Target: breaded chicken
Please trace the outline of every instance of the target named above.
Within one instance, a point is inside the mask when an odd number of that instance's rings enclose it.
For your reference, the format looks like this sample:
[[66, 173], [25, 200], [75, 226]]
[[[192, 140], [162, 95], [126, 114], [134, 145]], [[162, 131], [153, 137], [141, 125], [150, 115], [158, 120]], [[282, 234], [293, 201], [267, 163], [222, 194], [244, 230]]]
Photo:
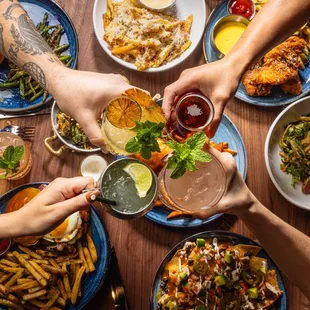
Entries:
[[300, 66], [300, 56], [307, 44], [305, 40], [296, 36], [292, 36], [284, 42], [267, 53], [259, 63], [246, 72], [242, 80], [247, 93], [250, 96], [266, 96], [270, 94], [273, 86], [285, 84], [282, 88], [285, 92], [296, 95], [300, 94], [302, 91], [301, 84], [298, 73]]
[[280, 86], [282, 90], [286, 93], [293, 95], [298, 95], [302, 93], [302, 85], [299, 76], [296, 77], [298, 78], [290, 80], [286, 82], [281, 85]]

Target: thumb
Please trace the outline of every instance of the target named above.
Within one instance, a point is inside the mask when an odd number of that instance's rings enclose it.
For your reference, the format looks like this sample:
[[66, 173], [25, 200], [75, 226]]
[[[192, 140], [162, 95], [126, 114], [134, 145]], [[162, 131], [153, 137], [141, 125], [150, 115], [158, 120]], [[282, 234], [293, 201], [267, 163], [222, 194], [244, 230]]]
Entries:
[[198, 88], [195, 81], [190, 79], [190, 77], [186, 76], [187, 77], [182, 77], [178, 80], [165, 88], [163, 102], [162, 108], [165, 114], [167, 120], [169, 120], [174, 109], [175, 102], [175, 98], [184, 94], [185, 93]]
[[101, 129], [98, 123], [98, 118], [95, 114], [90, 111], [85, 111], [82, 119], [77, 120], [81, 126], [86, 135], [92, 144], [93, 144], [101, 148], [103, 148], [105, 145], [104, 141], [102, 136]]

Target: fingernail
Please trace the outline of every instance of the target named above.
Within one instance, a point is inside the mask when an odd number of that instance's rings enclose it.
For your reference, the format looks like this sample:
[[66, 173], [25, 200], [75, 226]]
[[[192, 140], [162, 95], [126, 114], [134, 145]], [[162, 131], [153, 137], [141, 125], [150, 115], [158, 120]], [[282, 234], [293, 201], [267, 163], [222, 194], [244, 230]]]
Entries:
[[105, 154], [108, 154], [109, 153], [107, 149], [105, 148], [107, 147], [101, 147], [101, 151]]
[[96, 197], [99, 196], [100, 192], [99, 190], [95, 190], [97, 191], [93, 191], [86, 194], [86, 200], [90, 203], [94, 201], [95, 201]]

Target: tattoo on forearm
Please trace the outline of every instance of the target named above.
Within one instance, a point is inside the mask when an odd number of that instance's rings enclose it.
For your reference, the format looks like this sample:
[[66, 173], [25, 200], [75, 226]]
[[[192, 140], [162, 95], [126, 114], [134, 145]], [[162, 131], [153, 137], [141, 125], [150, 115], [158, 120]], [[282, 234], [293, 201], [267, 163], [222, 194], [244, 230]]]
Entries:
[[28, 62], [23, 66], [23, 70], [29, 73], [45, 90], [46, 88], [46, 82], [45, 75], [42, 69], [36, 64], [32, 62]]
[[17, 20], [16, 18], [11, 15], [12, 11], [16, 8], [20, 8], [20, 5], [17, 3], [13, 3], [13, 4], [9, 6], [5, 12], [3, 13], [3, 17], [4, 16], [6, 20], [12, 19], [13, 20]]
[[4, 44], [3, 33], [3, 27], [1, 23], [0, 26], [0, 52], [4, 55], [6, 55], [5, 50]]
[[27, 15], [24, 14], [19, 16], [17, 22], [18, 28], [13, 23], [11, 26], [11, 33], [15, 43], [18, 48], [23, 52], [34, 56], [39, 55], [46, 53], [52, 53], [52, 50], [42, 37], [37, 31]]

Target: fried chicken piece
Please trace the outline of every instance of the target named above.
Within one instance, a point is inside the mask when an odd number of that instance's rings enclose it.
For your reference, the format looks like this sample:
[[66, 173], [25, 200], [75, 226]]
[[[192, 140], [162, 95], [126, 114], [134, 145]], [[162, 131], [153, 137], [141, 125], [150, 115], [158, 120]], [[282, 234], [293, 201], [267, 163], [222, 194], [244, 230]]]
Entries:
[[288, 81], [294, 79], [298, 76], [298, 68], [293, 67], [288, 65], [288, 63], [284, 60], [274, 60], [272, 63], [271, 61], [267, 64], [265, 64], [260, 68], [253, 70], [252, 77], [252, 82], [256, 84], [267, 85], [279, 85]]
[[302, 92], [302, 85], [299, 76], [296, 77], [298, 78], [290, 80], [280, 85], [281, 89], [286, 93], [293, 95], [300, 95]]
[[253, 72], [255, 69], [253, 70], [248, 70], [244, 75], [242, 81], [246, 90], [247, 94], [250, 96], [266, 96], [270, 94], [271, 93], [272, 85], [270, 85], [256, 84], [253, 80]]
[[300, 55], [307, 44], [305, 40], [296, 36], [292, 36], [284, 42], [276, 47], [266, 54], [260, 62], [249, 70], [244, 76], [242, 81], [249, 96], [265, 96], [270, 94], [272, 86], [284, 84], [282, 88], [285, 92], [292, 94], [299, 94], [302, 92], [300, 80], [298, 74], [298, 70], [300, 67]]

